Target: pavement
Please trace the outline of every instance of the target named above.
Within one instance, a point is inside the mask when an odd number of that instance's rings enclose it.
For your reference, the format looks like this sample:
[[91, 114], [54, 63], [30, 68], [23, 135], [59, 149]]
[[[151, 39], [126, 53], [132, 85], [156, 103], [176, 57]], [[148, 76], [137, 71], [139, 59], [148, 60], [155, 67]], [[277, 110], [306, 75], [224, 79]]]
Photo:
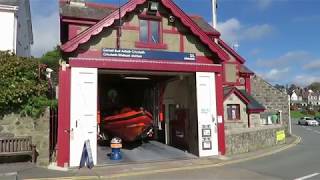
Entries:
[[[208, 173], [213, 173], [212, 168], [216, 168], [213, 174], [206, 177], [209, 179], [220, 179], [224, 177], [223, 179], [232, 179], [232, 177], [239, 177], [239, 173], [243, 175], [243, 179], [262, 179], [263, 176], [266, 179], [273, 179], [266, 175], [261, 176], [259, 173], [244, 169], [237, 169], [237, 171], [227, 171], [221, 167], [265, 157], [271, 155], [275, 154], [288, 149], [300, 143], [301, 138], [296, 136], [291, 136], [286, 139], [286, 144], [279, 145], [269, 148], [253, 152], [232, 156], [220, 156], [214, 157], [193, 159], [164, 161], [141, 163], [122, 164], [102, 166], [97, 166], [92, 169], [71, 169], [67, 171], [57, 171], [39, 167], [29, 163], [0, 164], [0, 179], [40, 179], [89, 179], [145, 179], [154, 178], [155, 174], [159, 175], [157, 179], [177, 179], [196, 179], [198, 175], [202, 179], [206, 179], [202, 176]], [[191, 172], [193, 176], [188, 176]]]

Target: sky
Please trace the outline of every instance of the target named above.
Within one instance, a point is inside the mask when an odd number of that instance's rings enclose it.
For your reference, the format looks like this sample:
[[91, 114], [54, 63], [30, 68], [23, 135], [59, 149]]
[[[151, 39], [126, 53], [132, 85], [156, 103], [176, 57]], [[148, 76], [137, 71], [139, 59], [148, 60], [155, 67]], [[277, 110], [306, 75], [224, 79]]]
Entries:
[[[320, 10], [320, 0], [218, 0], [218, 29], [222, 35], [222, 39], [226, 41], [230, 46], [238, 45], [236, 49], [239, 54], [246, 60], [246, 64], [249, 68], [269, 82], [273, 84], [282, 84], [284, 85], [293, 83], [304, 86], [316, 81], [320, 81]], [[33, 26], [34, 40], [34, 44], [32, 48], [32, 54], [37, 57], [50, 50], [55, 46], [59, 44], [59, 19], [58, 0], [30, 0]], [[211, 17], [211, 0], [174, 0], [183, 10], [189, 14], [203, 16], [208, 22], [212, 22]], [[89, 0], [88, 1], [118, 4], [119, 0]], [[120, 0], [122, 4], [127, 0]]]

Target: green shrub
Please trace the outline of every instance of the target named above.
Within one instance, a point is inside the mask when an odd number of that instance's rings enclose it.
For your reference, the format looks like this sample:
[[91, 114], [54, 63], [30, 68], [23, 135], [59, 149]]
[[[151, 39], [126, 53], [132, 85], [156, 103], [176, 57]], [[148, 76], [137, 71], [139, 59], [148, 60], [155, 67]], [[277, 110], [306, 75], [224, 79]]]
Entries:
[[[35, 58], [27, 58], [19, 57], [7, 52], [0, 52], [0, 115], [13, 112], [24, 112], [25, 115], [29, 115], [40, 114], [35, 112], [37, 108], [44, 109], [45, 107], [40, 107], [40, 105], [47, 105], [44, 101], [49, 101], [46, 96], [48, 89], [48, 83], [45, 77], [45, 71], [44, 67], [40, 64], [39, 60]], [[30, 106], [37, 104], [37, 106], [33, 107], [34, 110], [30, 111]]]
[[33, 117], [38, 118], [44, 113], [46, 107], [57, 107], [57, 101], [55, 100], [50, 100], [46, 97], [40, 96], [41, 97], [35, 96], [34, 96], [29, 99], [28, 103], [23, 106], [20, 114], [24, 116], [29, 116]]

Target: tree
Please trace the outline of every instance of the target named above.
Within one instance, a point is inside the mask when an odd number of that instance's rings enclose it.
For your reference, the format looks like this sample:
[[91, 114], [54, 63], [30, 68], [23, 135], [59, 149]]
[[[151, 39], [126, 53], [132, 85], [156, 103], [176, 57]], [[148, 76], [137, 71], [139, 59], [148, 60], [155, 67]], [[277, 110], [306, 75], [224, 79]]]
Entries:
[[57, 48], [59, 47], [55, 47], [52, 51], [49, 51], [44, 54], [40, 59], [40, 62], [43, 64], [47, 65], [47, 67], [52, 69], [54, 71], [51, 74], [52, 81], [54, 86], [58, 84], [58, 78], [59, 66], [59, 61], [61, 58], [61, 54], [59, 49]]
[[[43, 106], [50, 104], [46, 96], [48, 89], [48, 84], [45, 78], [45, 71], [42, 67], [39, 60], [35, 58], [25, 58], [16, 56], [8, 52], [0, 52], [0, 64], [1, 62], [0, 71], [0, 117], [7, 113], [14, 112], [25, 112], [26, 115], [32, 115], [39, 116], [42, 110], [38, 111], [40, 113], [33, 114], [33, 108], [29, 107], [29, 111], [24, 111], [25, 109], [31, 101], [37, 102], [36, 98], [40, 98], [44, 101], [41, 102]], [[47, 103], [42, 103], [45, 101]]]
[[276, 84], [275, 83], [274, 87], [280, 90], [281, 90], [285, 89], [285, 86], [284, 85]]
[[315, 92], [318, 91], [320, 91], [320, 82], [314, 82], [307, 87], [309, 89], [310, 89]]
[[296, 86], [298, 85], [292, 84], [291, 84], [288, 90], [290, 93], [294, 90], [300, 87]]

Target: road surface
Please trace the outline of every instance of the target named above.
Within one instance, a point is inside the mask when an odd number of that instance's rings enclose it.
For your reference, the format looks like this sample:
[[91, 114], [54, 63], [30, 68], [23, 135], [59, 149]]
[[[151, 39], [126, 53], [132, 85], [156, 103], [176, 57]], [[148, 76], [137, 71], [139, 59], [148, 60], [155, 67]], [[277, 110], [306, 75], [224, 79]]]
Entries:
[[301, 126], [293, 124], [293, 133], [301, 137], [303, 141], [294, 147], [276, 154], [257, 159], [235, 164], [214, 168], [208, 168], [192, 170], [185, 170], [166, 173], [161, 173], [149, 175], [133, 176], [120, 179], [163, 179], [215, 179], [219, 180], [230, 179], [239, 180], [237, 179], [252, 180], [261, 179], [274, 180], [278, 179], [299, 180], [320, 180], [320, 126], [317, 127]]

